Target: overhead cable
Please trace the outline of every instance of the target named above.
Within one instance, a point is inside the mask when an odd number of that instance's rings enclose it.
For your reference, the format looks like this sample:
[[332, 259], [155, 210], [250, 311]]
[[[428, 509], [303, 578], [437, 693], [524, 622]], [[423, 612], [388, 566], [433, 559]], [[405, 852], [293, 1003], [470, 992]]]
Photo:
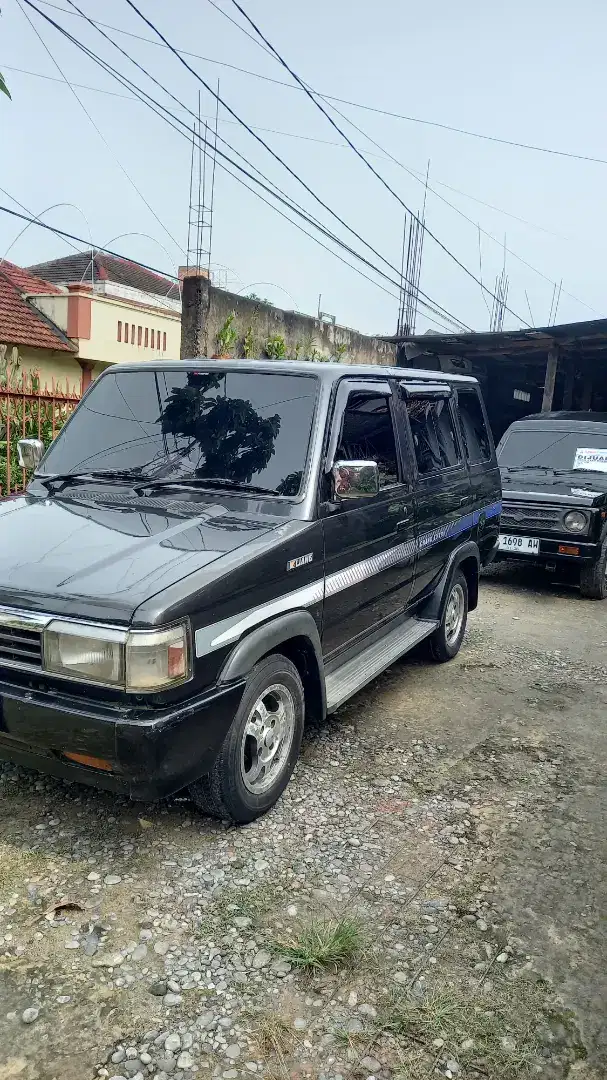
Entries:
[[[404, 114], [329, 94], [315, 91], [324, 101], [333, 101], [370, 112], [400, 120], [432, 127], [494, 143], [575, 160], [607, 165], [607, 160], [595, 156], [552, 148], [473, 131], [441, 122]], [[284, 80], [277, 79], [226, 61], [222, 61], [180, 48], [180, 54], [219, 66], [295, 91], [302, 91], [300, 87]], [[98, 25], [132, 38], [159, 47], [167, 47], [160, 42], [113, 25], [95, 19]], [[49, 0], [38, 0], [41, 4], [67, 14], [76, 14]], [[212, 3], [215, 7], [229, 17], [218, 4]]]
[[[47, 15], [39, 10], [30, 0], [24, 0], [28, 5], [35, 10], [69, 40], [124, 86], [130, 89], [158, 115], [165, 114], [162, 118], [169, 122], [166, 117], [171, 117], [179, 127], [177, 130], [191, 141], [192, 133], [191, 129], [187, 124], [149, 94], [126, 77], [117, 72], [110, 64], [100, 58], [91, 50]], [[399, 288], [399, 283], [377, 267], [353, 248], [346, 244], [332, 233], [316, 219], [311, 217], [288, 196], [284, 193], [276, 194], [281, 189], [275, 189], [262, 182], [218, 148], [217, 154], [250, 180], [261, 187], [265, 192], [324, 234], [328, 239], [337, 244], [358, 260], [364, 263], [375, 273], [382, 277], [395, 287]], [[428, 300], [420, 300], [421, 304], [429, 310], [457, 326], [469, 329], [463, 321], [453, 316], [425, 294]], [[166, 93], [195, 118], [195, 114], [185, 106], [160, 83], [126, 53], [125, 55]], [[397, 273], [396, 268], [378, 252], [361, 237], [361, 241], [388, 266]], [[214, 149], [204, 138], [197, 136], [202, 143], [208, 145], [209, 149]], [[119, 51], [124, 52], [109, 37], [108, 39]], [[221, 139], [225, 144], [231, 146], [225, 139]], [[217, 161], [219, 165], [225, 168], [221, 161]], [[231, 147], [233, 153], [240, 153]], [[211, 90], [214, 97], [218, 96]], [[108, 36], [101, 32], [105, 38]], [[240, 176], [235, 178], [241, 180]], [[175, 127], [175, 124], [169, 125]]]

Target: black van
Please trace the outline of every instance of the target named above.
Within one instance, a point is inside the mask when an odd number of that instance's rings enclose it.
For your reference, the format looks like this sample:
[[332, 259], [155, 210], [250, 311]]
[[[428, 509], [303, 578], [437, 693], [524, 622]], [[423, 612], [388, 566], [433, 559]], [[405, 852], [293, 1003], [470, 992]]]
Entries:
[[555, 412], [531, 415], [511, 425], [500, 441], [498, 455], [504, 488], [504, 500], [498, 558], [522, 560], [554, 570], [560, 563], [578, 571], [582, 596], [598, 600], [607, 598], [607, 414], [588, 412]]
[[208, 813], [247, 822], [272, 807], [287, 783], [297, 759], [305, 720], [332, 711], [424, 638], [435, 660], [447, 661], [459, 651], [469, 610], [477, 605], [479, 566], [491, 558], [497, 545], [501, 504], [500, 475], [478, 385], [474, 379], [398, 369], [307, 363], [198, 360], [113, 366], [95, 381], [47, 453], [34, 439], [21, 442], [22, 463], [36, 468], [26, 493], [0, 502], [0, 757], [141, 799], [167, 796], [185, 787]]

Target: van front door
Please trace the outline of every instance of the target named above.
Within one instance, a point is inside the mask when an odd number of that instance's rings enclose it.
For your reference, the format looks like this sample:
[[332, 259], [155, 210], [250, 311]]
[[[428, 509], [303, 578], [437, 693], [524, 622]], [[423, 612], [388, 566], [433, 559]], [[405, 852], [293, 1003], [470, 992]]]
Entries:
[[412, 590], [415, 555], [415, 521], [411, 478], [404, 476], [398, 439], [395, 429], [391, 389], [389, 383], [345, 380], [339, 386], [329, 453], [328, 466], [339, 460], [368, 460], [377, 462], [380, 479], [379, 493], [371, 497], [340, 503], [332, 500], [332, 491], [325, 491], [326, 500], [322, 506], [325, 549], [325, 593], [323, 631], [323, 652], [326, 658], [356, 643], [358, 639], [405, 610]]

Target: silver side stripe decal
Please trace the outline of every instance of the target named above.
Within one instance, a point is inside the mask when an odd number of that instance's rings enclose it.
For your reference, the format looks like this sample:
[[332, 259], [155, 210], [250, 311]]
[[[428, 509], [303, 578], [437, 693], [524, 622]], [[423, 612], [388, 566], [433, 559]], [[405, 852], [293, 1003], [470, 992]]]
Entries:
[[328, 576], [258, 607], [250, 609], [236, 616], [197, 630], [195, 635], [196, 655], [201, 656], [236, 641], [247, 631], [270, 618], [288, 611], [311, 606], [335, 594], [383, 571], [411, 557], [415, 550], [415, 541], [411, 540]]
[[325, 597], [329, 597], [368, 578], [384, 571], [411, 557], [415, 553], [416, 544], [414, 539], [396, 546], [370, 558], [361, 561], [344, 570], [334, 573], [326, 578], [325, 587]]
[[196, 655], [199, 656], [238, 640], [242, 634], [259, 623], [290, 610], [311, 606], [322, 601], [324, 596], [324, 580], [320, 579], [311, 584], [286, 594], [274, 600], [233, 617], [197, 630], [195, 635]]
[[501, 509], [501, 502], [430, 531], [371, 557], [301, 588], [285, 594], [265, 604], [197, 630], [195, 634], [195, 650], [198, 657], [239, 640], [243, 633], [277, 615], [293, 610], [309, 607], [392, 567], [412, 557], [416, 551], [423, 551], [449, 536], [456, 536], [474, 525], [482, 512], [488, 517], [497, 516]]

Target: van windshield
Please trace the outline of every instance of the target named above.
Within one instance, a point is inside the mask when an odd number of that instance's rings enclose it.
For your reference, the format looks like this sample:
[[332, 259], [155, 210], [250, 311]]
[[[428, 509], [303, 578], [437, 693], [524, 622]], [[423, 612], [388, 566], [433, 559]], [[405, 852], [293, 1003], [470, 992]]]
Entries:
[[[570, 471], [607, 471], [607, 428], [605, 433], [587, 433], [582, 430], [570, 431], [556, 430], [552, 428], [529, 428], [522, 426], [511, 429], [498, 449], [498, 458], [500, 466], [507, 469], [528, 468], [548, 469], [561, 472]], [[598, 453], [583, 453], [592, 450]]]
[[195, 479], [201, 485], [205, 478], [239, 486], [256, 486], [280, 495], [295, 496], [299, 493], [307, 459], [319, 381], [313, 376], [255, 372], [170, 369], [108, 372], [97, 381], [52, 446], [37, 476], [110, 472], [130, 473], [144, 480], [163, 479], [180, 482]]

